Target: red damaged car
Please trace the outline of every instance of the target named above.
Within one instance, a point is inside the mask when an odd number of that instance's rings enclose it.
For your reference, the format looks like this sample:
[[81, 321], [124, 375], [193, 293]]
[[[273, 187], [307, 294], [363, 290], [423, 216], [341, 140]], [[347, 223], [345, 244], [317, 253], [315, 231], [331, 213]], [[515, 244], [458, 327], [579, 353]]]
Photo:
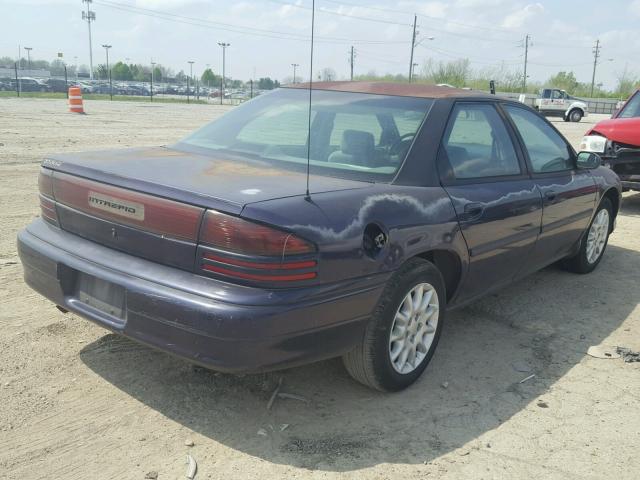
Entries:
[[583, 139], [580, 146], [580, 151], [589, 151], [599, 154], [603, 160], [604, 165], [608, 166], [614, 170], [620, 178], [623, 188], [640, 191], [640, 90], [637, 90], [627, 101], [610, 119], [601, 121], [590, 130]]

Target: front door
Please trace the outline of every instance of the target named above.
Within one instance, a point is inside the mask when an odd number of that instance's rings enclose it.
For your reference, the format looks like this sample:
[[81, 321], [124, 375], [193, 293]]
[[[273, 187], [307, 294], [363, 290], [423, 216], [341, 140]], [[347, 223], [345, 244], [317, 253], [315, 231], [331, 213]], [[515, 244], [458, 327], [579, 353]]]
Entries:
[[465, 301], [510, 281], [524, 265], [536, 241], [540, 227], [542, 212], [542, 202], [539, 190], [528, 176], [524, 163], [514, 146], [513, 134], [492, 102], [464, 102], [456, 104], [450, 117], [438, 157], [441, 182], [452, 200], [469, 252], [469, 269], [457, 301]]
[[597, 192], [596, 184], [589, 170], [576, 169], [575, 154], [562, 136], [543, 118], [531, 111], [514, 105], [506, 105], [505, 109], [512, 121], [522, 140], [530, 170], [543, 199], [543, 215], [540, 235], [528, 270], [535, 270], [553, 262], [573, 252], [582, 235], [588, 226], [594, 210]]

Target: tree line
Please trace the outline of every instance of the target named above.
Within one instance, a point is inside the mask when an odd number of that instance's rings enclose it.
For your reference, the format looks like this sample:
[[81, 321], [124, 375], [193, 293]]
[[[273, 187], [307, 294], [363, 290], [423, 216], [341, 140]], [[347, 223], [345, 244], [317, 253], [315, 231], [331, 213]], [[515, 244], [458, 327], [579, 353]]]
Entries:
[[[424, 63], [420, 71], [414, 73], [414, 83], [447, 84], [458, 88], [467, 87], [480, 90], [488, 90], [490, 80], [495, 81], [497, 91], [512, 93], [523, 93], [523, 74], [521, 70], [511, 70], [503, 66], [485, 68], [477, 70], [472, 69], [468, 59], [461, 59], [446, 62], [430, 60]], [[579, 82], [573, 71], [560, 71], [543, 82], [537, 81], [526, 81], [526, 93], [537, 94], [541, 88], [558, 88], [578, 97], [590, 97], [591, 82]], [[618, 98], [625, 99], [640, 86], [640, 76], [636, 73], [632, 72], [625, 68], [623, 72], [616, 72], [616, 87], [612, 90], [605, 90], [600, 83], [595, 85], [593, 96], [597, 98]], [[408, 82], [408, 76], [400, 74], [379, 75], [373, 70], [364, 75], [353, 77], [358, 80]]]

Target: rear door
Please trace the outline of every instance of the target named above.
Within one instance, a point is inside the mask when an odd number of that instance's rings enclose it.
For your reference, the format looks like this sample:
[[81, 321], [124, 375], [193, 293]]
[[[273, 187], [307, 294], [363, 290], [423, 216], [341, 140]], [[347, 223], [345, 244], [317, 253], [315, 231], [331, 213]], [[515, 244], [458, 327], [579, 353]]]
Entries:
[[502, 114], [492, 102], [459, 102], [453, 107], [438, 155], [438, 164], [442, 184], [452, 200], [463, 235], [467, 243], [470, 259], [469, 269], [458, 300], [467, 300], [510, 281], [522, 268], [536, 241], [540, 226], [542, 210], [541, 195], [529, 176], [513, 132], [505, 122]]
[[590, 171], [576, 169], [575, 152], [562, 136], [544, 119], [530, 110], [512, 104], [503, 107], [511, 119], [525, 149], [525, 154], [533, 179], [543, 198], [543, 213], [541, 230], [535, 251], [531, 258], [530, 270], [541, 268], [569, 254], [588, 226], [595, 206], [597, 188]]

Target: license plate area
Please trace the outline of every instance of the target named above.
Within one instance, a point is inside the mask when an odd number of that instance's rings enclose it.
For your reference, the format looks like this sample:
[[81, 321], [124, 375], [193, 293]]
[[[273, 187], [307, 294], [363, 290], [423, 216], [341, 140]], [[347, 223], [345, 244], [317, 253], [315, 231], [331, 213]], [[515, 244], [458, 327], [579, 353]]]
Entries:
[[123, 324], [126, 316], [126, 291], [124, 287], [79, 271], [77, 274], [75, 296], [78, 302], [120, 321]]

